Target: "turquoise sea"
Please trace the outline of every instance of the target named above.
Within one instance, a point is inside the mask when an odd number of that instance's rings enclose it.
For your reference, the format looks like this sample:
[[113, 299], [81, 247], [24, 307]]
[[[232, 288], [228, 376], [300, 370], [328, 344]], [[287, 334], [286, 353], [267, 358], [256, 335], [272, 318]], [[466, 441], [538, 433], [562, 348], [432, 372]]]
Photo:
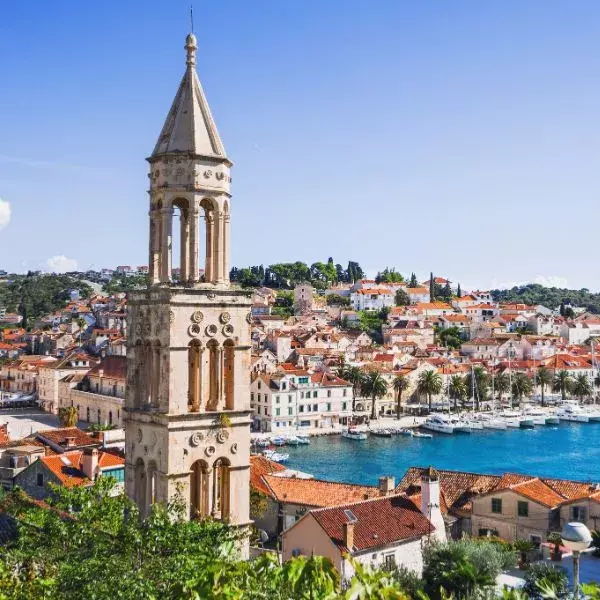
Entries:
[[316, 478], [375, 485], [380, 475], [394, 475], [398, 482], [409, 466], [433, 466], [437, 468], [496, 474], [508, 472], [600, 482], [600, 423], [562, 423], [556, 426], [540, 426], [530, 430], [512, 429], [504, 431], [485, 430], [470, 434], [456, 435], [434, 434], [434, 439], [422, 439], [399, 436], [388, 438], [370, 437], [364, 441], [349, 440], [338, 436], [325, 436], [311, 439], [311, 446], [285, 447], [282, 451], [289, 452], [290, 458], [285, 466], [310, 473]]

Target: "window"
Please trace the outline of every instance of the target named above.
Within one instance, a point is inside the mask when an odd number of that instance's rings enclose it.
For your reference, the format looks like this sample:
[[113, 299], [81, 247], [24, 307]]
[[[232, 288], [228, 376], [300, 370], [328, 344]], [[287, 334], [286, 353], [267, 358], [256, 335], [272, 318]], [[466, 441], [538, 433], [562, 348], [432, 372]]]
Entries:
[[313, 398], [317, 398], [318, 397], [318, 393], [319, 392], [315, 391], [313, 393]]
[[347, 402], [343, 402], [342, 405], [342, 410], [345, 411], [347, 410]]
[[395, 557], [395, 553], [392, 553], [384, 555], [384, 566], [386, 570], [392, 569], [396, 564]]
[[343, 397], [346, 397], [347, 395], [347, 389], [344, 388], [343, 391]]
[[329, 412], [333, 409], [330, 407], [332, 407], [331, 403], [327, 403], [327, 411]]
[[293, 407], [288, 407], [288, 415], [291, 416], [293, 415]]
[[261, 387], [261, 382], [259, 379], [258, 384], [258, 386], [257, 386], [260, 391]]
[[254, 394], [252, 391], [250, 395], [251, 402], [255, 401], [254, 400]]
[[282, 382], [282, 388], [280, 389], [285, 390], [286, 390], [286, 383], [284, 382]]
[[523, 517], [528, 517], [529, 515], [529, 505], [527, 501], [519, 501], [517, 506], [518, 510], [518, 516]]
[[280, 408], [276, 408], [276, 416], [280, 416], [281, 409]]
[[304, 399], [304, 392], [300, 392], [300, 398], [303, 399]]
[[304, 405], [299, 405], [299, 411], [300, 413], [304, 412]]
[[276, 396], [276, 404], [279, 404], [280, 402], [280, 396]]
[[571, 506], [571, 520], [573, 521], [585, 523], [587, 520], [587, 512], [585, 507], [581, 506]]
[[478, 536], [481, 537], [498, 537], [498, 531], [494, 529], [486, 528], [480, 528], [478, 531]]
[[497, 514], [502, 514], [502, 499], [498, 498], [492, 498], [491, 501], [491, 512]]
[[314, 404], [313, 407], [313, 411], [316, 412], [318, 411], [318, 404]]
[[331, 390], [327, 390], [327, 397], [330, 398], [331, 396]]
[[258, 415], [262, 414], [261, 413], [261, 408], [262, 407], [258, 406], [257, 411]]
[[293, 399], [292, 395], [289, 395], [288, 398], [288, 403], [290, 403], [294, 400]]
[[308, 377], [299, 377], [298, 382], [301, 384], [307, 384], [308, 382]]
[[124, 468], [120, 467], [118, 468], [105, 469], [101, 471], [102, 476], [110, 476], [116, 479], [117, 482], [122, 483], [125, 481], [125, 472]]

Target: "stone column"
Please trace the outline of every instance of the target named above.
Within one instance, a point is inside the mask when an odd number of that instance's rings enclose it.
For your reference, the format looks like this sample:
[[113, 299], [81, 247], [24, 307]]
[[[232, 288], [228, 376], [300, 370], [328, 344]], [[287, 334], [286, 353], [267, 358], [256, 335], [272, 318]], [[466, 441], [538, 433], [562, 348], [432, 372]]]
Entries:
[[171, 255], [172, 233], [172, 207], [161, 209], [162, 218], [161, 219], [161, 239], [160, 262], [160, 282], [167, 283], [170, 281], [171, 273]]
[[190, 233], [190, 210], [182, 208], [180, 216], [180, 282], [184, 283], [190, 279], [189, 266], [189, 255], [190, 247], [189, 243]]
[[215, 221], [214, 211], [206, 209], [205, 213], [206, 231], [206, 247], [205, 270], [204, 276], [206, 282], [213, 282], [215, 277], [213, 266], [213, 249], [215, 233], [214, 231]]
[[214, 229], [213, 252], [213, 262], [212, 281], [219, 283], [223, 282], [222, 271], [222, 264], [223, 252], [222, 248], [223, 238], [223, 214], [220, 210], [214, 214]]
[[229, 282], [229, 248], [230, 226], [230, 214], [224, 214], [223, 220], [223, 224], [222, 263], [222, 278], [224, 282]]
[[197, 283], [199, 279], [198, 258], [198, 237], [199, 215], [198, 210], [194, 209], [188, 213], [189, 235], [189, 251], [188, 249], [189, 265], [188, 280], [193, 283]]

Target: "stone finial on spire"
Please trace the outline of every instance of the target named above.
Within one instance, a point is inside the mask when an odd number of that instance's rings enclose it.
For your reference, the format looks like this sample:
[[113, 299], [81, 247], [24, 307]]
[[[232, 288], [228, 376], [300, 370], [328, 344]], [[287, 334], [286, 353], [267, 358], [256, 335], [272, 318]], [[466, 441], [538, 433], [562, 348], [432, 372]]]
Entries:
[[185, 48], [187, 52], [187, 56], [186, 63], [189, 67], [195, 67], [196, 61], [197, 40], [194, 34], [190, 33], [186, 38], [186, 43]]

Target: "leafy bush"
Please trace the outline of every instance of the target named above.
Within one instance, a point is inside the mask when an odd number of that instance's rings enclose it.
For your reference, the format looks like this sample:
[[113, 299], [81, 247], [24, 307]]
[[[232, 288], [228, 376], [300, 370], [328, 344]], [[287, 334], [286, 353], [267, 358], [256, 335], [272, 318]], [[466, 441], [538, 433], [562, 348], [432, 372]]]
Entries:
[[568, 579], [567, 574], [564, 568], [555, 566], [549, 563], [538, 563], [530, 565], [525, 575], [525, 584], [523, 591], [533, 600], [541, 600], [543, 596], [540, 586], [552, 588], [557, 597], [562, 598], [568, 596]]
[[422, 600], [424, 591], [424, 584], [423, 580], [416, 572], [401, 565], [395, 565], [388, 570], [389, 575], [392, 580], [397, 583], [400, 588], [409, 596], [414, 600]]

